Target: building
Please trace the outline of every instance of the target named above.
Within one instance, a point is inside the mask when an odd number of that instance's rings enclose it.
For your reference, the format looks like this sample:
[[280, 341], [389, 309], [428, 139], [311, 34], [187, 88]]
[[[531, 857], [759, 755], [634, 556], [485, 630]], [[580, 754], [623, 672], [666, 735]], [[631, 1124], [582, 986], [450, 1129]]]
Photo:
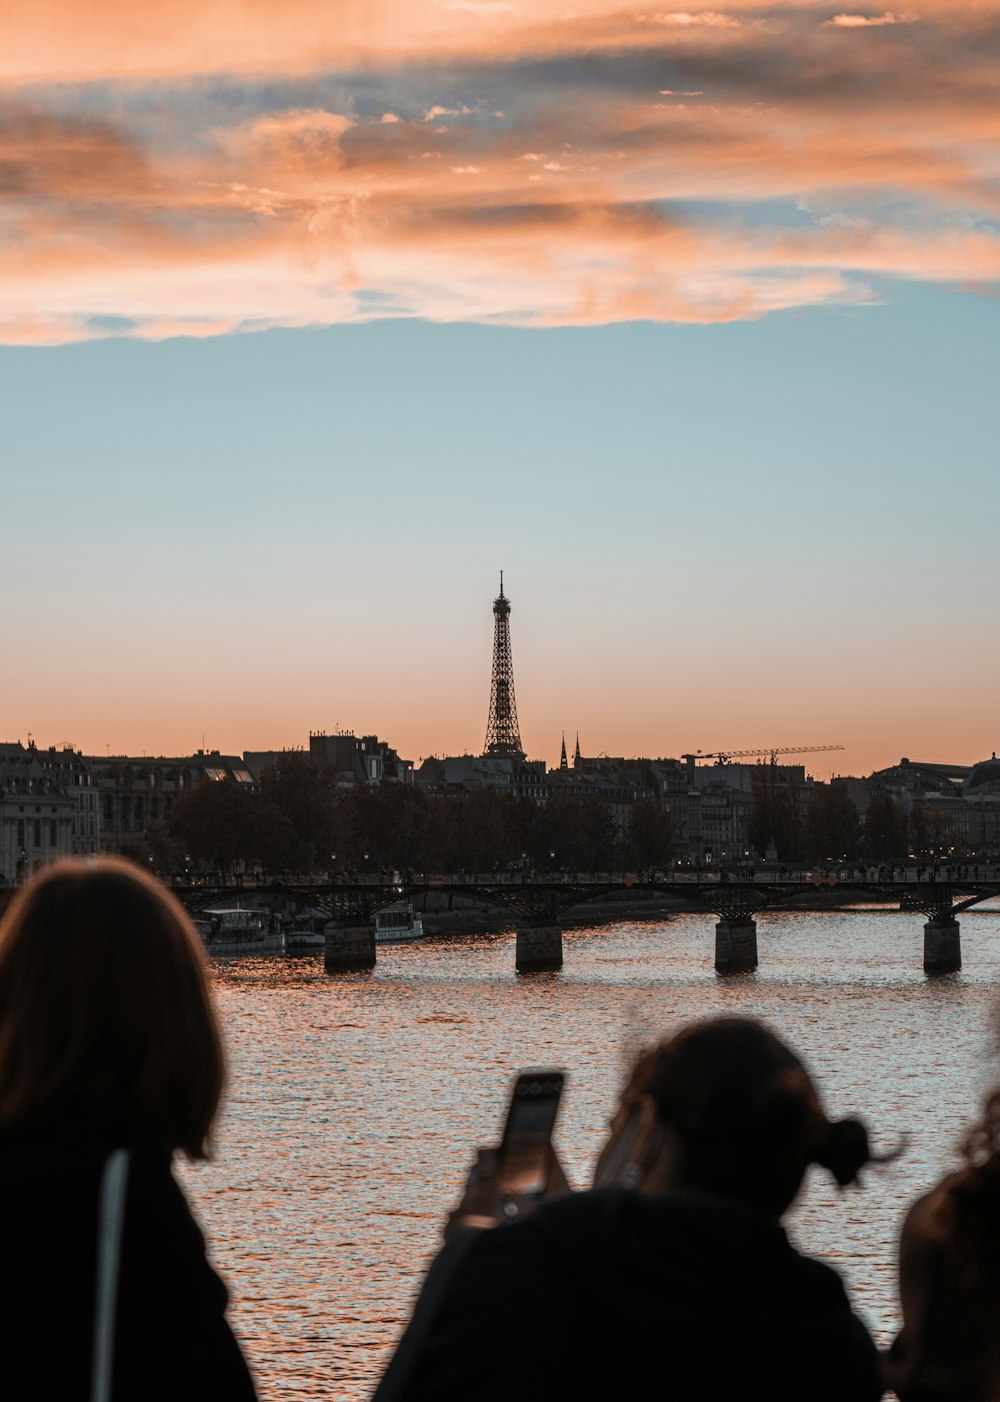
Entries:
[[633, 806], [638, 799], [650, 796], [643, 774], [637, 770], [605, 770], [598, 768], [585, 769], [579, 766], [563, 768], [561, 764], [559, 768], [548, 771], [547, 779], [547, 797], [563, 796], [582, 802], [604, 802], [610, 811], [618, 839], [628, 835]]
[[671, 758], [582, 757], [578, 746], [571, 773], [604, 776], [616, 785], [616, 815], [622, 832], [627, 821], [627, 803], [641, 797], [652, 798], [670, 815], [675, 858], [712, 864], [739, 863], [764, 856], [754, 852], [750, 840], [750, 821], [753, 808], [754, 783], [764, 773], [770, 782], [804, 790], [810, 783], [802, 765], [723, 763], [702, 765]]
[[164, 821], [172, 805], [181, 794], [202, 782], [229, 782], [252, 787], [256, 781], [241, 757], [221, 754], [218, 750], [199, 750], [194, 755], [182, 757], [131, 757], [123, 755], [90, 758], [87, 762], [91, 767], [100, 797], [101, 843], [102, 849], [141, 857], [149, 844], [150, 830]]
[[376, 784], [385, 780], [403, 783], [414, 783], [414, 766], [413, 761], [402, 759], [394, 748], [374, 735], [357, 737], [351, 732], [337, 732], [331, 735], [324, 731], [315, 731], [309, 735], [309, 754], [319, 765], [336, 770], [340, 787], [352, 787], [362, 784]]
[[530, 761], [521, 757], [485, 754], [477, 756], [467, 755], [430, 757], [422, 762], [415, 775], [416, 782], [427, 791], [442, 794], [460, 794], [479, 787], [484, 787], [544, 803], [548, 792], [545, 761]]
[[942, 857], [1000, 859], [1000, 762], [994, 753], [991, 758], [970, 766], [914, 761], [904, 757], [897, 764], [875, 772], [868, 781], [870, 795], [886, 794], [896, 802], [908, 821], [911, 847], [914, 855], [936, 855]]
[[40, 750], [31, 740], [26, 747], [19, 742], [0, 743], [0, 883], [11, 884], [22, 879], [59, 857], [100, 852], [102, 840], [99, 794], [90, 761], [69, 746]]

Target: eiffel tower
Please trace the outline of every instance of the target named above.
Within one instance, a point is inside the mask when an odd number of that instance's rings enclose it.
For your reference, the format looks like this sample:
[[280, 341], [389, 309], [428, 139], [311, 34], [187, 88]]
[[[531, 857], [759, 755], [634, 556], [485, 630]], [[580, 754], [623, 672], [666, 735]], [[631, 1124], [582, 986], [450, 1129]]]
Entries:
[[493, 603], [495, 624], [490, 706], [484, 753], [493, 756], [505, 756], [521, 760], [525, 758], [519, 735], [514, 689], [509, 624], [511, 606], [503, 591], [503, 576], [500, 572], [500, 593]]

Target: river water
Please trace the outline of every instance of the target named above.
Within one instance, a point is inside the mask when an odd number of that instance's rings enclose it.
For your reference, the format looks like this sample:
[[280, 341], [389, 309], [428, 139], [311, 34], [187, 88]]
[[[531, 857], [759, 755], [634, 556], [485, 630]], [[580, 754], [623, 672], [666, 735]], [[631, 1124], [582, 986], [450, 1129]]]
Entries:
[[571, 1183], [584, 1186], [633, 1050], [694, 1017], [738, 1013], [764, 1017], [814, 1070], [832, 1116], [861, 1113], [882, 1149], [910, 1136], [905, 1156], [890, 1167], [869, 1170], [865, 1187], [838, 1194], [823, 1173], [812, 1176], [788, 1223], [797, 1246], [836, 1265], [879, 1342], [888, 1341], [897, 1323], [893, 1266], [897, 1232], [906, 1205], [955, 1162], [954, 1150], [984, 1088], [1000, 1075], [993, 1056], [994, 1010], [1000, 978], [1000, 911], [971, 910], [962, 916], [963, 972], [930, 980], [922, 973], [922, 917], [877, 908], [844, 913], [770, 913], [758, 919], [760, 967], [755, 974], [720, 978], [714, 971], [712, 918], [693, 914], [565, 932], [561, 973], [517, 977], [512, 935], [442, 938], [380, 948], [374, 974], [326, 977], [319, 956], [234, 962], [218, 967], [214, 977], [230, 1056], [231, 1082], [213, 1163], [183, 1169], [184, 1181], [232, 1294], [231, 1318], [255, 1370], [262, 1399], [366, 1399], [400, 1328], [476, 1145], [496, 1140], [512, 1071], [527, 1064], [562, 1064], [569, 1075], [556, 1140]]

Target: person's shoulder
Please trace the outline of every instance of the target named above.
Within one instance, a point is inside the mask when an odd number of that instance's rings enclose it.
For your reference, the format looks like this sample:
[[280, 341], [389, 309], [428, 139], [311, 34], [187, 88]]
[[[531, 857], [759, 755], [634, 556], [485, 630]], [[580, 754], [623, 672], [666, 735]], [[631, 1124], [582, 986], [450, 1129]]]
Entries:
[[591, 1249], [598, 1249], [600, 1241], [621, 1239], [643, 1231], [642, 1221], [651, 1213], [653, 1200], [617, 1187], [602, 1187], [563, 1194], [545, 1201], [529, 1216], [487, 1233], [492, 1238], [491, 1249], [498, 1254], [523, 1257], [549, 1255], [555, 1247], [561, 1252], [583, 1240], [589, 1241]]
[[126, 1197], [127, 1244], [146, 1242], [154, 1245], [164, 1259], [177, 1260], [204, 1258], [206, 1253], [205, 1237], [173, 1169], [173, 1157], [169, 1149], [156, 1142], [130, 1145]]
[[137, 1182], [162, 1185], [169, 1181], [174, 1182], [173, 1167], [173, 1154], [167, 1147], [156, 1141], [143, 1141], [127, 1146], [130, 1178]]
[[468, 1253], [523, 1251], [529, 1243], [539, 1241], [549, 1234], [578, 1228], [601, 1221], [612, 1221], [620, 1216], [626, 1200], [639, 1196], [617, 1188], [602, 1188], [565, 1193], [542, 1202], [530, 1213], [485, 1230], [468, 1229], [476, 1235], [469, 1238]]
[[508, 1274], [522, 1278], [527, 1271], [536, 1276], [545, 1271], [545, 1263], [553, 1261], [560, 1243], [578, 1241], [582, 1238], [593, 1240], [603, 1227], [613, 1228], [622, 1209], [623, 1198], [637, 1196], [617, 1189], [598, 1189], [569, 1193], [544, 1201], [530, 1214], [486, 1230], [469, 1228], [470, 1235], [461, 1243], [449, 1243], [444, 1252], [462, 1258], [462, 1278], [487, 1277], [495, 1284]]
[[542, 1203], [532, 1218], [527, 1219], [540, 1227], [550, 1224], [574, 1224], [586, 1221], [613, 1220], [627, 1213], [629, 1205], [640, 1201], [642, 1195], [617, 1187], [611, 1186], [561, 1194]]
[[803, 1312], [819, 1309], [834, 1314], [849, 1314], [853, 1312], [850, 1300], [843, 1278], [838, 1270], [826, 1261], [803, 1253], [791, 1248], [795, 1258], [795, 1287], [799, 1292], [798, 1303]]
[[902, 1229], [903, 1240], [911, 1244], [922, 1242], [930, 1246], [947, 1242], [954, 1233], [957, 1213], [962, 1203], [975, 1190], [971, 1170], [964, 1169], [947, 1176], [930, 1190], [914, 1201], [907, 1212]]

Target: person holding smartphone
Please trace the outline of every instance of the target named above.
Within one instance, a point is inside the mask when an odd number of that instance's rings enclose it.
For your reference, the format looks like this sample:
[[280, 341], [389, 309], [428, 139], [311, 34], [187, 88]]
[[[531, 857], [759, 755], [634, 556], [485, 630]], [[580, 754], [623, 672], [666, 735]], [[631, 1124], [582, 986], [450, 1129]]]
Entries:
[[518, 1112], [516, 1090], [503, 1141], [497, 1150], [480, 1151], [459, 1207], [449, 1218], [444, 1249], [429, 1274], [408, 1328], [375, 1396], [375, 1402], [550, 1402], [554, 1398], [666, 1397], [714, 1402], [755, 1395], [776, 1402], [873, 1402], [883, 1394], [876, 1348], [833, 1269], [794, 1250], [780, 1224], [812, 1162], [828, 1170], [840, 1186], [855, 1182], [871, 1155], [866, 1129], [858, 1120], [828, 1121], [811, 1079], [799, 1059], [765, 1027], [751, 1019], [723, 1018], [693, 1024], [636, 1059], [587, 1192], [570, 1193], [547, 1135], [539, 1156], [539, 1130], [552, 1123], [557, 1072], [528, 1072], [538, 1086], [534, 1107]]

